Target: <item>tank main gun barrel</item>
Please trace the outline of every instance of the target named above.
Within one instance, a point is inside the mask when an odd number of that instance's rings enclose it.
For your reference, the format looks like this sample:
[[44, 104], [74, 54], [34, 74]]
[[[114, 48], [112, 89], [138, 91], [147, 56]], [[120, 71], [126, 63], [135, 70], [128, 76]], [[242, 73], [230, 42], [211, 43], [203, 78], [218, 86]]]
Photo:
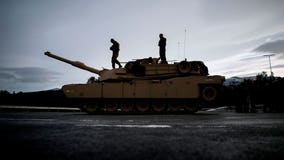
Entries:
[[90, 67], [79, 61], [75, 61], [69, 60], [65, 58], [55, 55], [49, 52], [45, 52], [44, 54], [50, 57], [58, 60], [69, 64], [81, 69], [86, 70], [93, 73], [100, 75], [101, 75], [102, 70], [98, 70], [94, 68]]

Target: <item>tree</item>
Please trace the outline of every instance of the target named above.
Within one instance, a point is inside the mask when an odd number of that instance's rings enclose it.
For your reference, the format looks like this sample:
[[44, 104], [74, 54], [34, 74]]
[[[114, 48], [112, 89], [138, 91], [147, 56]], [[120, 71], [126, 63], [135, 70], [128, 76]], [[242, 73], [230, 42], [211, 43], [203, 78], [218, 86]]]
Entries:
[[268, 76], [266, 72], [264, 71], [262, 72], [258, 74], [257, 73], [256, 80], [261, 80], [259, 81], [265, 80], [269, 77]]

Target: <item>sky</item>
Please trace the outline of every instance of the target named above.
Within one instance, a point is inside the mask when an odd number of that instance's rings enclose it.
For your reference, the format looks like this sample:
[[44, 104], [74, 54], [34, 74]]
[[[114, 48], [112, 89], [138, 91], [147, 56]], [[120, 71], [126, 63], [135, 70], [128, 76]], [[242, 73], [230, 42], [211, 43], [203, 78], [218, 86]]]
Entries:
[[243, 77], [256, 75], [264, 71], [270, 75], [269, 59], [266, 55], [270, 55], [272, 70], [275, 76], [284, 76], [284, 0], [142, 0], [23, 0], [0, 0], [0, 90], [7, 90], [11, 92], [25, 92], [45, 90], [60, 88], [65, 84], [80, 83], [86, 83], [89, 77], [96, 76], [92, 73], [78, 69], [72, 66], [50, 58], [44, 55], [45, 50], [72, 60], [84, 62], [85, 64], [98, 69], [111, 68], [110, 38], [115, 38], [120, 44], [120, 53], [118, 60], [122, 62], [130, 61], [134, 59], [152, 57], [159, 57], [158, 44], [159, 36], [162, 32], [167, 39], [167, 58], [171, 63], [186, 59], [190, 61], [202, 61], [208, 66], [210, 75], [222, 75], [228, 78], [236, 76]]

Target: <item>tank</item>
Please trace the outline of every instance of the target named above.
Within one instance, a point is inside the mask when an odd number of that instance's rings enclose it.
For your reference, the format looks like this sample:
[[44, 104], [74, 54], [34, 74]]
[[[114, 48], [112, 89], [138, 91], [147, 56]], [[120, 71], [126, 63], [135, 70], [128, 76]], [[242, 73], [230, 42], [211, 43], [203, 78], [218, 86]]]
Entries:
[[222, 94], [222, 85], [225, 79], [225, 76], [215, 75], [209, 75], [207, 66], [201, 61], [189, 61], [185, 60], [180, 62], [176, 62], [171, 64], [159, 64], [159, 59], [150, 57], [127, 62], [123, 68], [109, 69], [105, 69], [99, 70], [86, 65], [79, 61], [73, 61], [56, 55], [49, 52], [45, 52], [45, 55], [98, 75], [98, 79], [91, 83], [83, 84], [68, 84], [63, 86], [62, 89], [67, 98], [71, 99], [80, 105], [80, 108], [88, 113], [121, 113], [140, 113], [157, 112], [161, 113], [182, 112], [192, 113], [196, 112], [204, 107], [211, 107], [216, 105], [220, 99]]

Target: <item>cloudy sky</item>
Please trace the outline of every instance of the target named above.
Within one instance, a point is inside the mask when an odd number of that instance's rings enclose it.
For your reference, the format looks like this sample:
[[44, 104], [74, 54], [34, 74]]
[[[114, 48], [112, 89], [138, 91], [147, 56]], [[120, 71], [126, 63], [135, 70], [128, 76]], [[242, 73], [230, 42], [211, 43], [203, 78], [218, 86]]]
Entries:
[[227, 78], [234, 76], [252, 76], [264, 71], [270, 74], [268, 57], [263, 55], [271, 55], [272, 70], [276, 76], [284, 76], [284, 0], [142, 0], [23, 0], [0, 0], [0, 90], [17, 91], [34, 91], [58, 88], [65, 84], [74, 83], [85, 83], [93, 74], [73, 67], [45, 56], [44, 52], [49, 51], [72, 60], [79, 60], [90, 66], [100, 69], [105, 68], [111, 68], [110, 37], [118, 40], [121, 45], [119, 60], [125, 62], [133, 59], [149, 57], [158, 57], [158, 47], [159, 33], [163, 33], [167, 39], [167, 60], [201, 60], [209, 67], [210, 75], [223, 75]]

